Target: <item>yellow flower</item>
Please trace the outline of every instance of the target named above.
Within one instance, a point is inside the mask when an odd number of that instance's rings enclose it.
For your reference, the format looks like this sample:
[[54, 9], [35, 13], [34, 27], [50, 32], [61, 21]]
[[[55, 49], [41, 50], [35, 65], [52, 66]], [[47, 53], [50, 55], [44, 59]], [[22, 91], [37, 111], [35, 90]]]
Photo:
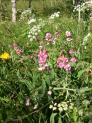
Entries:
[[6, 60], [10, 59], [10, 57], [9, 53], [5, 52], [4, 53], [0, 55], [0, 58]]

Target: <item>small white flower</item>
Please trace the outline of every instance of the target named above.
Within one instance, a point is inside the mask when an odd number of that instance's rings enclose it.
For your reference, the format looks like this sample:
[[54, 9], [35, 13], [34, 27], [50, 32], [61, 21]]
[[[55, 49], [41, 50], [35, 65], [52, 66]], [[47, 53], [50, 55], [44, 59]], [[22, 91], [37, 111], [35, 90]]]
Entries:
[[33, 41], [32, 37], [31, 39], [30, 37], [30, 41]]
[[28, 98], [27, 97], [25, 105], [28, 106], [30, 105], [30, 99]]
[[52, 91], [50, 89], [48, 92], [48, 95], [51, 95], [52, 93]]
[[54, 15], [57, 17], [59, 17], [59, 14]]
[[61, 107], [61, 104], [59, 102], [58, 107]]
[[40, 45], [39, 47], [41, 50], [43, 46]]
[[58, 18], [60, 13], [61, 12], [56, 12], [52, 14], [49, 18], [50, 19]]
[[41, 32], [40, 28], [38, 31], [39, 32]]
[[36, 37], [34, 36], [31, 38], [36, 39]]
[[67, 109], [68, 111], [68, 107], [67, 107], [62, 108], [66, 111]]
[[28, 24], [30, 24], [36, 22], [36, 19], [30, 19], [28, 22]]
[[37, 36], [38, 34], [36, 31], [35, 35]]
[[73, 105], [72, 107], [70, 104], [69, 109], [73, 109]]
[[28, 35], [28, 38], [32, 37], [30, 36], [32, 35]]
[[81, 110], [83, 109], [79, 110], [78, 114], [79, 112], [79, 116], [83, 116], [83, 110]]
[[50, 105], [49, 108], [52, 109], [53, 107], [53, 105]]
[[57, 13], [60, 14], [59, 10]]
[[54, 103], [54, 106], [57, 106], [57, 103]]
[[62, 109], [64, 108], [60, 107], [57, 109], [61, 112], [64, 110]]
[[37, 109], [38, 105], [39, 104], [36, 104], [33, 109]]
[[53, 107], [53, 111], [55, 111], [57, 108], [58, 107]]
[[69, 42], [72, 41], [72, 38], [67, 38], [65, 39]]

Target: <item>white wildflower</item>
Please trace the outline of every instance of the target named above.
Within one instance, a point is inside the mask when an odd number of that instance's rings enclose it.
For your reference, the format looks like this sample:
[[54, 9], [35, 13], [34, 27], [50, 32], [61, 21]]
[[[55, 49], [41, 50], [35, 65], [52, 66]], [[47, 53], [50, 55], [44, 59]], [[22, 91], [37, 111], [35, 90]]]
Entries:
[[53, 105], [50, 105], [49, 108], [52, 109], [53, 107]]
[[52, 91], [50, 89], [48, 92], [48, 95], [51, 95], [52, 93]]
[[53, 111], [55, 111], [57, 108], [58, 107], [53, 107]]
[[61, 112], [64, 110], [62, 109], [64, 108], [60, 107], [57, 109]]
[[32, 23], [36, 22], [36, 19], [30, 19], [28, 22], [29, 25]]

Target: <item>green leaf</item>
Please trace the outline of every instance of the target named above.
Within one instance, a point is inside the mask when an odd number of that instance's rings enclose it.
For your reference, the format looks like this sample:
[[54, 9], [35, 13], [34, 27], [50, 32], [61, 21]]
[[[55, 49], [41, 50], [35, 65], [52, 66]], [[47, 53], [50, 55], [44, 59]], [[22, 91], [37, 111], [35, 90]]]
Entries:
[[77, 113], [77, 109], [75, 107], [73, 110], [73, 117], [74, 123], [77, 123], [78, 116]]
[[58, 123], [62, 123], [61, 117], [58, 118]]
[[80, 78], [85, 71], [85, 68], [84, 70], [80, 70], [78, 73], [77, 77]]
[[26, 86], [30, 92], [31, 90], [33, 86], [32, 87], [32, 82], [25, 79], [26, 80], [20, 80], [20, 82], [24, 84], [25, 86], [26, 84]]
[[50, 117], [50, 123], [55, 123], [55, 120], [54, 119], [57, 114], [58, 113], [52, 113]]
[[84, 87], [80, 89], [80, 93], [85, 93], [87, 91], [91, 91], [92, 89], [92, 88]]

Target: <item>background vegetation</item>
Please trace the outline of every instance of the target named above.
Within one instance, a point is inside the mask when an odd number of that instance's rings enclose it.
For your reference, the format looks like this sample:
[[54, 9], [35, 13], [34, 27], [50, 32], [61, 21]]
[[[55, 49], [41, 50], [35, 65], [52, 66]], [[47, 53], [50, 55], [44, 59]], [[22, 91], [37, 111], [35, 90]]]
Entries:
[[[17, 0], [16, 4], [17, 8], [17, 22], [12, 24], [11, 19], [12, 14], [11, 10], [12, 6], [10, 0], [1, 1], [0, 8], [0, 70], [0, 123], [92, 123], [92, 21], [90, 17], [91, 9], [86, 9], [81, 12], [81, 18], [78, 22], [78, 11], [74, 11], [74, 5], [78, 5], [76, 1], [73, 6], [73, 0], [65, 0], [67, 1], [59, 0], [32, 0], [31, 9], [29, 9], [29, 0]], [[70, 71], [64, 68], [58, 68], [58, 60], [63, 56], [68, 59]], [[48, 56], [46, 60], [47, 65], [45, 68], [39, 64], [39, 60], [41, 56], [39, 54], [42, 50], [44, 59], [44, 55]], [[70, 62], [72, 57], [76, 61]], [[58, 16], [55, 15], [59, 10], [60, 12]], [[45, 35], [49, 33], [51, 37]], [[71, 49], [72, 53], [68, 54]], [[45, 48], [46, 53], [43, 52]], [[50, 18], [54, 15], [53, 19]], [[84, 1], [81, 1], [81, 5]]]

